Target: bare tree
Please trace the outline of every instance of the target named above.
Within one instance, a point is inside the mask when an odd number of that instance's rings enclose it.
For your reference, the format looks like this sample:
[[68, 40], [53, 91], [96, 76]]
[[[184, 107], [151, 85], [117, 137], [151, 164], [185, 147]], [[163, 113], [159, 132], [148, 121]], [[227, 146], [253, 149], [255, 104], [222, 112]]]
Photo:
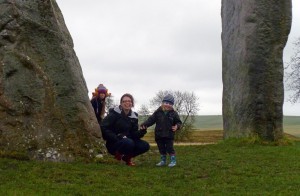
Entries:
[[108, 113], [110, 108], [113, 108], [119, 104], [116, 104], [113, 98], [113, 96], [108, 96], [105, 101], [106, 101], [106, 103], [105, 108], [106, 106], [105, 110], [107, 114]]
[[199, 110], [198, 97], [192, 92], [186, 92], [176, 91], [166, 90], [164, 91], [159, 91], [153, 99], [151, 99], [150, 103], [154, 109], [158, 108], [160, 106], [165, 95], [169, 94], [173, 95], [175, 99], [174, 108], [178, 113], [183, 123], [181, 128], [179, 132], [175, 135], [177, 141], [183, 140], [184, 138], [188, 138], [193, 127], [193, 125], [195, 121], [195, 116]]
[[294, 46], [295, 52], [291, 58], [287, 68], [288, 68], [292, 71], [286, 73], [287, 77], [286, 82], [287, 80], [287, 90], [293, 91], [294, 92], [289, 99], [290, 102], [295, 103], [299, 101], [300, 101], [300, 37], [294, 42]]
[[141, 121], [141, 122], [146, 120], [151, 114], [151, 111], [150, 111], [148, 106], [144, 104], [142, 104], [138, 110], [139, 117], [139, 121]]

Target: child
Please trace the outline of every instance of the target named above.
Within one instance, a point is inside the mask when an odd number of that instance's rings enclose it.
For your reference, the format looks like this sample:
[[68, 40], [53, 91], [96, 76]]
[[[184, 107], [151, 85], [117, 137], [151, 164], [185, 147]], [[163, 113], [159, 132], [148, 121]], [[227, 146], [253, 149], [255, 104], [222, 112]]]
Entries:
[[174, 101], [174, 97], [169, 94], [163, 98], [161, 106], [143, 123], [141, 125], [141, 129], [145, 129], [150, 126], [151, 126], [155, 123], [156, 124], [155, 129], [155, 140], [157, 144], [161, 157], [161, 161], [155, 165], [160, 166], [164, 166], [167, 164], [166, 160], [167, 158], [167, 154], [171, 155], [170, 156], [170, 163], [167, 165], [170, 167], [174, 167], [176, 164], [176, 159], [174, 147], [174, 139], [175, 131], [179, 129], [182, 123], [177, 112], [173, 109]]
[[93, 107], [97, 120], [99, 124], [99, 126], [101, 122], [104, 117], [105, 111], [105, 107], [106, 103], [105, 101], [106, 97], [110, 96], [110, 93], [108, 93], [108, 89], [102, 84], [100, 84], [95, 90], [95, 92], [93, 92], [93, 96], [91, 100], [91, 103]]

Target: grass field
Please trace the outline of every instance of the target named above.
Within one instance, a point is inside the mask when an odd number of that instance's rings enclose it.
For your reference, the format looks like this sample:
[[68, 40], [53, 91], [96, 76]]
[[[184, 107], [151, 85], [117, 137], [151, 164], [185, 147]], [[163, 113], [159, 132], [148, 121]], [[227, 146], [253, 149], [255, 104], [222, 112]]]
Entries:
[[195, 125], [194, 123], [194, 128], [200, 130], [223, 130], [223, 120], [221, 115], [208, 115], [206, 116], [202, 115], [200, 116], [196, 116]]
[[[221, 115], [213, 115], [209, 116], [197, 116], [196, 119], [195, 125], [195, 129], [200, 130], [206, 130], [204, 131], [211, 130], [223, 130], [223, 120]], [[283, 128], [285, 133], [291, 134], [295, 136], [300, 137], [300, 116], [284, 116], [283, 121]]]
[[176, 146], [178, 164], [173, 168], [164, 167], [160, 169], [154, 165], [159, 159], [159, 154], [155, 146], [151, 150], [135, 159], [137, 166], [129, 167], [107, 156], [95, 163], [57, 163], [33, 161], [21, 161], [10, 159], [0, 158], [0, 195], [113, 195], [236, 195], [300, 195], [300, 177], [300, 142], [295, 142], [295, 145], [283, 146], [261, 145], [253, 143], [246, 143], [233, 140], [217, 144], [200, 146]]
[[[300, 143], [299, 138], [287, 135], [291, 140], [290, 145], [281, 145], [260, 143], [255, 140], [229, 140], [223, 141], [223, 132], [220, 125], [220, 117], [207, 116], [199, 121], [202, 128], [192, 132], [191, 138], [187, 141], [186, 145], [175, 145], [178, 164], [173, 168], [164, 167], [160, 168], [155, 166], [159, 159], [159, 154], [156, 145], [152, 146], [149, 152], [135, 158], [136, 167], [129, 167], [118, 161], [114, 160], [112, 156], [106, 155], [102, 158], [90, 163], [77, 162], [73, 163], [57, 163], [34, 161], [24, 161], [0, 157], [0, 195], [109, 195], [300, 195]], [[287, 117], [285, 121], [289, 128], [297, 134], [299, 129], [299, 117], [291, 118]], [[153, 131], [145, 135], [147, 140], [153, 142]], [[215, 143], [207, 145], [189, 145], [192, 143]]]
[[300, 116], [284, 116], [283, 120], [284, 126], [284, 132], [285, 132], [300, 138]]
[[[194, 124], [194, 128], [200, 130], [222, 130], [223, 128], [223, 119], [221, 115], [199, 115], [195, 117], [197, 118], [196, 119]], [[291, 131], [299, 131], [300, 133], [300, 116], [284, 116], [283, 118], [283, 122], [284, 130]], [[144, 119], [140, 121], [142, 121], [145, 119], [143, 118]]]

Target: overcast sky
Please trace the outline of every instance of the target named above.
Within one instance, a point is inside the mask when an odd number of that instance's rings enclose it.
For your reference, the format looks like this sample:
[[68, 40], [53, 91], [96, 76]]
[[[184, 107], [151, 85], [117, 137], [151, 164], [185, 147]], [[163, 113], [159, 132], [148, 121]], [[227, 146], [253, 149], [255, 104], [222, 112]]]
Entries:
[[[73, 39], [75, 51], [79, 59], [89, 91], [89, 98], [98, 84], [103, 83], [109, 90], [117, 102], [123, 93], [130, 93], [135, 97], [136, 103], [135, 110], [138, 110], [141, 104], [149, 104], [149, 100], [153, 98], [159, 90], [175, 90], [193, 92], [199, 97], [200, 115], [222, 115], [222, 79], [221, 16], [221, 0], [109, 0], [56, 0], [63, 14], [67, 26]], [[287, 62], [293, 52], [292, 42], [300, 35], [300, 11], [300, 0], [293, 0], [293, 24], [288, 44], [285, 50], [284, 60]], [[293, 105], [285, 101], [284, 106], [284, 115], [295, 115], [300, 116], [300, 103]], [[298, 13], [294, 10], [298, 9]]]

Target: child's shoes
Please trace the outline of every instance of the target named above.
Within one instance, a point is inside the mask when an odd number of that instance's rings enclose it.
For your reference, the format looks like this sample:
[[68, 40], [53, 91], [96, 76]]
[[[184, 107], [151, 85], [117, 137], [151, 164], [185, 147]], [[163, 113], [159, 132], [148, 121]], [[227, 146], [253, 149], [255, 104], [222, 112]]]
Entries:
[[157, 166], [161, 167], [159, 166], [165, 166], [166, 164], [166, 155], [161, 155], [161, 161], [155, 165]]
[[170, 158], [171, 161], [170, 162], [168, 165], [169, 167], [173, 167], [176, 166], [176, 159], [175, 155], [171, 155]]

